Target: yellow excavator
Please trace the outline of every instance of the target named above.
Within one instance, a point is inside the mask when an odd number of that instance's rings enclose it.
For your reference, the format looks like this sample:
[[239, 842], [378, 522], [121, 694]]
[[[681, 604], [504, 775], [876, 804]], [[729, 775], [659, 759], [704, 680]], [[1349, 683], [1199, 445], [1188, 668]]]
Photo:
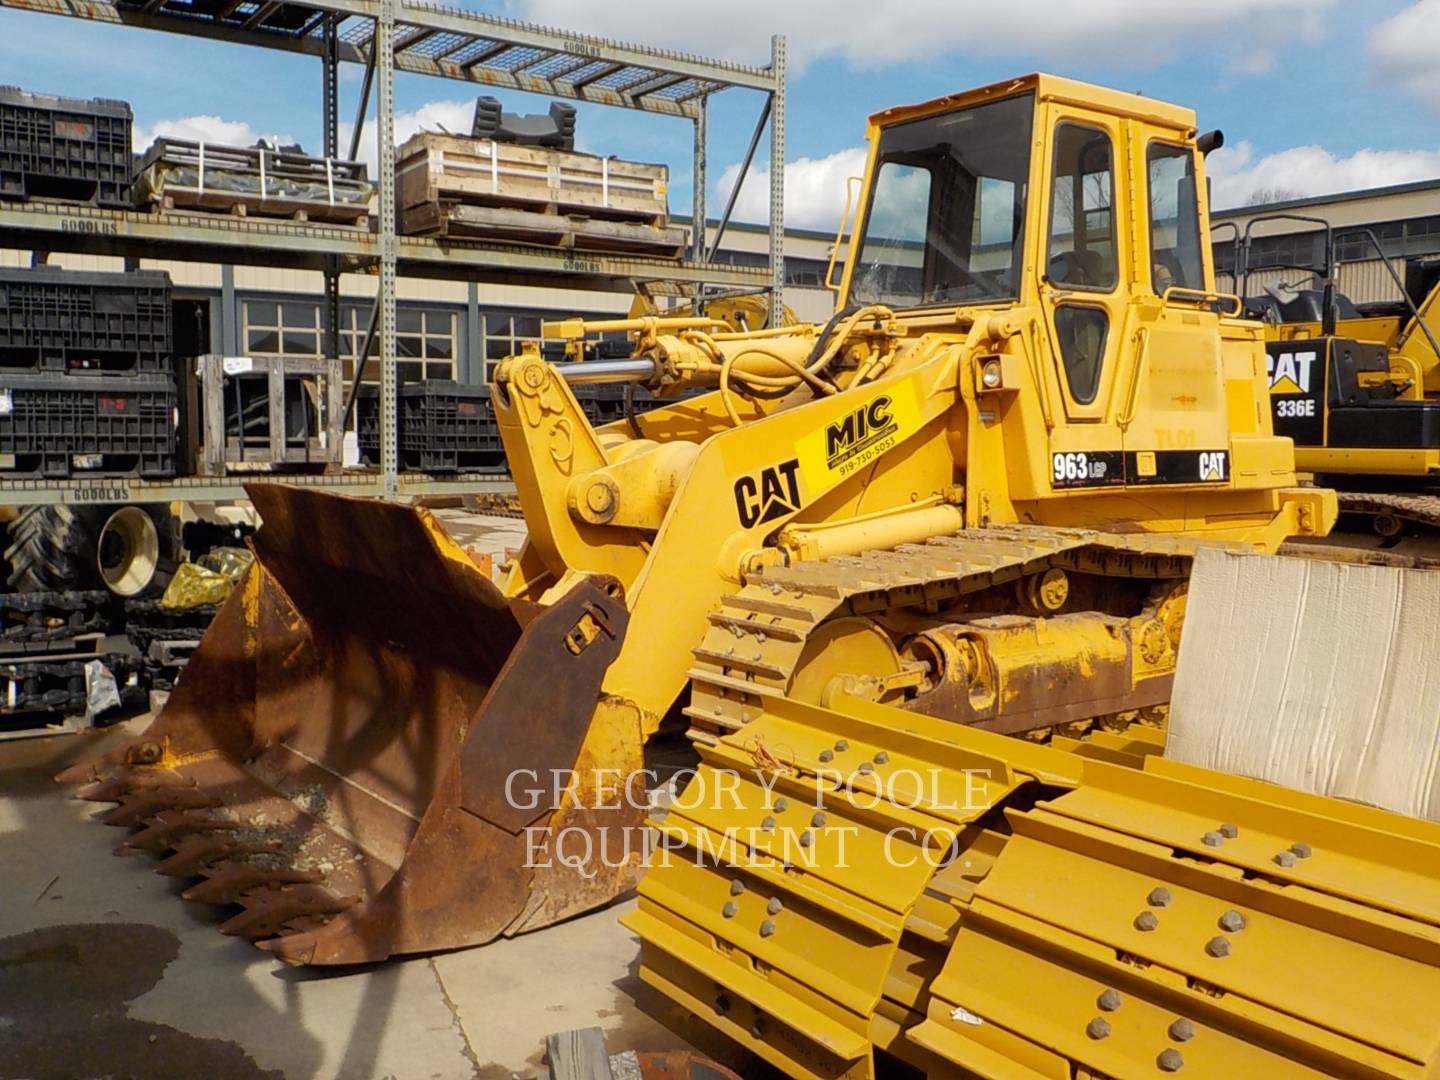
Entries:
[[[1335, 229], [1321, 219], [1276, 212], [1253, 218], [1235, 237], [1237, 281], [1242, 296], [1250, 291], [1248, 263], [1254, 229], [1268, 222], [1288, 221], [1319, 225], [1323, 266], [1284, 266], [1318, 278], [1317, 287], [1272, 286], [1245, 301], [1248, 314], [1266, 322], [1271, 404], [1275, 431], [1294, 439], [1297, 468], [1337, 491], [1346, 526], [1363, 523], [1384, 543], [1395, 543], [1407, 534], [1440, 535], [1440, 306], [1440, 259], [1409, 259], [1403, 278], [1385, 255], [1373, 230], [1366, 228]], [[1390, 276], [1399, 299], [1359, 308], [1335, 288], [1337, 241], [1369, 251]]]
[[[826, 324], [742, 330], [704, 315], [551, 324], [565, 361], [524, 352], [497, 365], [493, 402], [529, 533], [496, 587], [423, 509], [255, 484], [255, 565], [214, 623], [165, 709], [145, 734], [66, 774], [169, 873], [193, 880], [184, 895], [235, 910], [223, 926], [292, 963], [338, 964], [482, 943], [596, 908], [644, 881], [631, 923], [644, 941], [644, 978], [794, 1076], [870, 1077], [882, 1052], [949, 1076], [1123, 1076], [1184, 1067], [1229, 1077], [1336, 1069], [1349, 1075], [1435, 1076], [1440, 939], [1440, 825], [1161, 758], [1191, 569], [1198, 556], [1260, 558], [1291, 536], [1324, 535], [1338, 513], [1332, 491], [1296, 485], [1291, 441], [1272, 432], [1263, 328], [1213, 287], [1200, 137], [1188, 109], [1039, 74], [875, 116], [871, 156], [836, 313]], [[634, 381], [674, 403], [594, 430], [570, 387]], [[595, 342], [628, 332], [629, 357]]]

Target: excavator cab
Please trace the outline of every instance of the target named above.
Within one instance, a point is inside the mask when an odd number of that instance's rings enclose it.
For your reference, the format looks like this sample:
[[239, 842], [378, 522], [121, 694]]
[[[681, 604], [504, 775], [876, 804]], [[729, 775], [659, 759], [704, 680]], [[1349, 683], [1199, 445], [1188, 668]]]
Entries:
[[[852, 695], [925, 723], [1053, 742], [1108, 724], [1121, 741], [1156, 747], [1174, 668], [1190, 560], [1201, 544], [1268, 553], [1289, 535], [1324, 532], [1334, 520], [1333, 496], [1295, 487], [1290, 442], [1270, 430], [1260, 325], [1234, 318], [1238, 300], [1216, 293], [1205, 236], [1203, 164], [1189, 110], [1037, 74], [872, 117], [870, 162], [839, 308], [826, 324], [755, 329], [703, 313], [546, 325], [565, 362], [526, 352], [494, 365], [492, 406], [526, 520], [528, 541], [493, 584], [425, 510], [267, 484], [250, 489], [261, 518], [253, 568], [214, 623], [167, 706], [143, 737], [65, 776], [95, 781], [86, 796], [117, 803], [108, 820], [137, 830], [125, 844], [168, 854], [161, 871], [196, 879], [186, 895], [239, 909], [226, 925], [292, 963], [335, 964], [470, 944], [547, 925], [610, 901], [638, 882], [649, 847], [648, 806], [670, 796], [654, 758], [664, 741], [784, 767], [848, 741], [808, 726], [809, 709]], [[571, 386], [599, 382], [642, 385], [666, 404], [598, 428], [588, 421]], [[771, 713], [789, 702], [803, 720], [776, 726]], [[614, 356], [614, 334], [628, 335], [629, 357]]]

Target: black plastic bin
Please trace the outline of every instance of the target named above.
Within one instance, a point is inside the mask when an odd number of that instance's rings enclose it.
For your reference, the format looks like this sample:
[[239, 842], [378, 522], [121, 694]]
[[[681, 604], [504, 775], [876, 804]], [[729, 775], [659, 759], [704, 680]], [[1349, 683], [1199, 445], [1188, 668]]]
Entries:
[[490, 386], [464, 384], [452, 381], [424, 380], [403, 386], [400, 405], [399, 444], [401, 460], [407, 470], [440, 473], [468, 470], [495, 470], [504, 468], [506, 459], [490, 400]]
[[[572, 388], [577, 399], [592, 424], [602, 425], [612, 423], [626, 417], [626, 400], [629, 385], [622, 383], [578, 385]], [[635, 386], [634, 391], [633, 406], [636, 413], [642, 413], [667, 403], [653, 397], [645, 387]]]
[[56, 198], [118, 208], [131, 207], [133, 113], [128, 103], [107, 99], [72, 99], [24, 91], [14, 87], [0, 87], [0, 198]]
[[157, 373], [129, 375], [0, 374], [0, 477], [57, 478], [92, 476], [161, 478], [174, 476], [177, 447], [176, 418], [177, 394], [173, 376]]
[[379, 411], [379, 387], [372, 384], [361, 384], [357, 389], [354, 409], [358, 456], [361, 464], [378, 467], [380, 462]]
[[136, 372], [171, 371], [173, 339], [172, 289], [169, 275], [162, 271], [136, 271], [125, 273], [74, 271], [45, 267], [0, 269], [0, 368], [18, 370]]
[[[439, 380], [425, 380], [401, 385], [397, 413], [400, 466], [403, 470], [442, 473], [472, 470], [497, 470], [505, 467], [505, 455], [490, 402], [490, 387]], [[380, 464], [379, 413], [379, 387], [362, 385], [356, 403], [357, 443], [361, 462], [368, 465]]]

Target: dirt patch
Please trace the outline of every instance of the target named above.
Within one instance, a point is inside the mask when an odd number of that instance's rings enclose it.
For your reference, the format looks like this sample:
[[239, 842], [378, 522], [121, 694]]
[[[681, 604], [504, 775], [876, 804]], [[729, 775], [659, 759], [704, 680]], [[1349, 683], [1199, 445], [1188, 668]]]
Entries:
[[114, 1080], [190, 1080], [201, 1075], [209, 1080], [286, 1080], [280, 1072], [262, 1070], [236, 1043], [193, 1036], [168, 1026], [129, 1018], [126, 1004], [151, 989], [180, 951], [176, 935], [155, 926], [114, 923], [68, 925], [39, 929], [0, 940], [0, 1077], [50, 1080], [101, 1077]]

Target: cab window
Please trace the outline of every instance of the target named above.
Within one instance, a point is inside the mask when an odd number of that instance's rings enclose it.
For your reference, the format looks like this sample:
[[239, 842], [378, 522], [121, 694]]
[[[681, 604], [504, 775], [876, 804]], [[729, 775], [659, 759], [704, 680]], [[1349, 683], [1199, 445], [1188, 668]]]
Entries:
[[1198, 204], [1193, 151], [1186, 146], [1152, 142], [1147, 149], [1147, 159], [1152, 287], [1161, 296], [1170, 286], [1201, 291], [1205, 288], [1200, 243]]
[[1093, 403], [1099, 388], [1110, 319], [1103, 308], [1076, 304], [1063, 304], [1056, 309], [1054, 319], [1067, 381], [1072, 398], [1079, 404], [1086, 405]]
[[1018, 297], [1034, 107], [1033, 95], [1025, 94], [888, 126], [880, 133], [872, 188], [865, 211], [863, 233], [850, 285], [849, 302], [905, 307], [939, 304], [1000, 302]]
[[1095, 128], [1066, 121], [1056, 128], [1046, 278], [1053, 284], [1085, 289], [1112, 290], [1119, 281], [1113, 208], [1113, 148], [1108, 132]]

